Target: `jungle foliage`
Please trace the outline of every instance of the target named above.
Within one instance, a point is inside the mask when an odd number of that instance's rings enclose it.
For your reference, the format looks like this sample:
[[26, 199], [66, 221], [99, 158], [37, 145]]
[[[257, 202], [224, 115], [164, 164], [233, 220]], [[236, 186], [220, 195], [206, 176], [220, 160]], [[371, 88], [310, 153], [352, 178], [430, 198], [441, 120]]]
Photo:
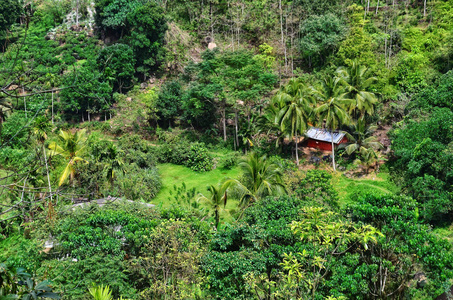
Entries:
[[[453, 281], [452, 216], [453, 208], [453, 64], [453, 5], [451, 1], [219, 0], [196, 1], [94, 0], [25, 1], [3, 0], [0, 9], [0, 299], [348, 299], [433, 299], [451, 288]], [[315, 125], [330, 135], [344, 129], [347, 142], [327, 153], [307, 148], [305, 132]], [[168, 185], [163, 166], [178, 168]], [[183, 177], [189, 173], [196, 178], [187, 185]]]

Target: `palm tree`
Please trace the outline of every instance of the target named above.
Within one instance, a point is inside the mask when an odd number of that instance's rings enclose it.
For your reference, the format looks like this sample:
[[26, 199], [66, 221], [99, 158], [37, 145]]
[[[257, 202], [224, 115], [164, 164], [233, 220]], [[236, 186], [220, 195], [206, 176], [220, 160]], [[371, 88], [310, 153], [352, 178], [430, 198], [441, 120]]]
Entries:
[[274, 97], [271, 102], [264, 108], [264, 112], [257, 118], [256, 127], [258, 130], [257, 136], [263, 131], [267, 137], [272, 137], [270, 136], [276, 137], [275, 143], [276, 141], [275, 147], [278, 148], [283, 138], [280, 125], [275, 121], [278, 119], [277, 116], [281, 108], [276, 98]]
[[318, 117], [318, 124], [329, 130], [331, 135], [332, 157], [333, 170], [336, 171], [335, 162], [335, 157], [333, 137], [333, 131], [338, 129], [340, 126], [348, 124], [350, 118], [345, 108], [350, 106], [351, 100], [346, 98], [347, 93], [346, 93], [340, 83], [341, 78], [330, 76], [324, 79], [321, 87], [315, 90], [315, 95], [322, 103], [313, 111]]
[[378, 126], [372, 125], [366, 126], [366, 123], [364, 119], [359, 119], [356, 123], [351, 125], [350, 127], [352, 134], [347, 134], [348, 140], [353, 142], [346, 147], [346, 154], [350, 155], [355, 152], [360, 151], [361, 147], [363, 147], [367, 149], [372, 148], [376, 150], [381, 148], [384, 146], [379, 142], [378, 142], [376, 137], [372, 136]]
[[51, 201], [49, 205], [53, 202], [51, 184], [50, 185], [50, 180], [48, 164], [46, 152], [46, 150], [44, 146], [45, 141], [47, 138], [47, 132], [51, 130], [51, 126], [48, 121], [46, 117], [42, 116], [40, 116], [36, 118], [33, 126], [32, 131], [35, 136], [37, 140], [41, 145], [44, 157], [44, 161], [45, 163], [48, 182], [49, 191], [50, 197], [50, 201]]
[[299, 79], [293, 79], [275, 96], [275, 100], [280, 108], [276, 116], [275, 122], [280, 126], [282, 132], [286, 133], [291, 141], [295, 136], [295, 143], [296, 159], [297, 165], [299, 165], [298, 148], [298, 137], [306, 130], [308, 121], [312, 111], [311, 105], [311, 99], [308, 95], [308, 92], [304, 84]]
[[57, 142], [52, 142], [49, 146], [50, 151], [51, 149], [50, 155], [60, 155], [69, 161], [62, 174], [59, 181], [59, 186], [61, 186], [69, 176], [72, 181], [75, 174], [75, 170], [74, 165], [80, 161], [88, 163], [82, 156], [83, 156], [85, 149], [87, 137], [86, 136], [86, 130], [84, 129], [79, 131], [78, 131], [73, 134], [69, 131], [60, 130], [59, 137], [58, 135], [59, 141]]
[[105, 162], [103, 171], [107, 179], [110, 183], [113, 188], [114, 180], [116, 176], [116, 170], [124, 174], [126, 173], [125, 165], [123, 160], [121, 156], [122, 150], [118, 149], [113, 143], [107, 143], [102, 150], [104, 151], [104, 155], [100, 158], [95, 159], [92, 155], [92, 158], [100, 162]]
[[349, 108], [349, 113], [356, 115], [358, 119], [364, 119], [365, 114], [372, 115], [374, 112], [374, 108], [378, 101], [377, 97], [373, 92], [369, 91], [371, 84], [377, 80], [375, 77], [369, 75], [369, 70], [366, 66], [360, 65], [357, 61], [353, 61], [352, 66], [348, 68], [344, 67], [339, 67], [336, 72], [341, 79], [342, 84], [345, 86], [348, 93], [348, 98], [353, 100]]
[[285, 187], [281, 178], [283, 174], [279, 165], [276, 163], [268, 159], [265, 155], [261, 156], [254, 152], [251, 152], [239, 165], [243, 172], [242, 176], [239, 180], [235, 179], [227, 179], [223, 184], [223, 188], [233, 190], [240, 202], [239, 205], [245, 207], [249, 204], [255, 202], [264, 197], [271, 195], [280, 195], [286, 192]]
[[203, 200], [208, 202], [211, 206], [214, 211], [215, 224], [215, 228], [219, 228], [218, 227], [220, 220], [220, 210], [222, 203], [225, 209], [225, 205], [226, 207], [228, 197], [227, 194], [227, 189], [229, 185], [230, 184], [219, 184], [218, 187], [211, 185], [208, 188], [208, 190], [211, 194], [209, 198], [203, 195], [202, 195], [197, 199], [199, 200]]
[[372, 164], [376, 164], [377, 167], [378, 159], [378, 155], [373, 148], [368, 148], [368, 149], [362, 146], [359, 151], [360, 152], [361, 160], [357, 160], [358, 163], [362, 164], [365, 169], [367, 175], [369, 172], [369, 170]]

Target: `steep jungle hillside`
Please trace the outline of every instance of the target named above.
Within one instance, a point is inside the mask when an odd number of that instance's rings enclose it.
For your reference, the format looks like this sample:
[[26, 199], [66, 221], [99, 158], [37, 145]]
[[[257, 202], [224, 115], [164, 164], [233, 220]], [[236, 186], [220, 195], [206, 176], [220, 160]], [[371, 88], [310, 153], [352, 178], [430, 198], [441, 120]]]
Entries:
[[174, 0], [2, 0], [0, 4], [0, 299], [338, 299], [434, 299], [441, 295], [446, 299], [453, 284], [453, 39], [453, 0], [346, 0], [216, 0], [196, 1]]

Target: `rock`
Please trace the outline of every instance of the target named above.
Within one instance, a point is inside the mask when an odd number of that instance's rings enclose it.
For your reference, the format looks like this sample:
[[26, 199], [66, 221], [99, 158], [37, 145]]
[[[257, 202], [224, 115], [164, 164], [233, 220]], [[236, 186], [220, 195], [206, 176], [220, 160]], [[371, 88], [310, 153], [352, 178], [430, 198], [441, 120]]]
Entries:
[[148, 84], [144, 82], [145, 83], [141, 83], [140, 86], [141, 89], [146, 89], [148, 86]]
[[422, 288], [426, 285], [427, 281], [427, 278], [424, 273], [420, 272], [414, 275], [414, 278], [417, 282], [417, 286], [418, 288]]

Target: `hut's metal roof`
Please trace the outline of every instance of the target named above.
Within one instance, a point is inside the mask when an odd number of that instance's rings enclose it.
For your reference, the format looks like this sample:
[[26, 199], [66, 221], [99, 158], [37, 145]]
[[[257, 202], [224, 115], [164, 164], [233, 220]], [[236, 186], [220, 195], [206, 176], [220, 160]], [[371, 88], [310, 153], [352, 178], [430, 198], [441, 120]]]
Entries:
[[[307, 137], [313, 139], [321, 141], [329, 142], [329, 144], [332, 140], [332, 139], [330, 131], [313, 127], [311, 127], [305, 133]], [[336, 145], [337, 144], [342, 140], [345, 135], [345, 132], [341, 131], [334, 131], [333, 134], [333, 141]]]

